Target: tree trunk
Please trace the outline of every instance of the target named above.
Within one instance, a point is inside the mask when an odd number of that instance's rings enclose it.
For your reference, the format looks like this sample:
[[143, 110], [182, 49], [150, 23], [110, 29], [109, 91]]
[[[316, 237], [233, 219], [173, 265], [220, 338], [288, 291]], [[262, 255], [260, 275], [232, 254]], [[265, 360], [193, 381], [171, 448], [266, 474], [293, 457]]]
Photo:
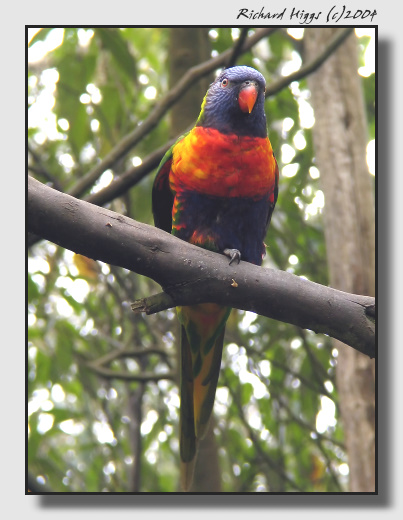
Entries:
[[[367, 127], [361, 82], [358, 73], [357, 42], [353, 33], [330, 59], [314, 74], [307, 79], [312, 96], [311, 100], [315, 116], [313, 134], [317, 164], [320, 172], [321, 187], [325, 197], [324, 219], [326, 244], [331, 286], [340, 290], [373, 296], [375, 292], [375, 220], [373, 186], [366, 162]], [[370, 492], [375, 490], [375, 368], [374, 361], [338, 341], [333, 342], [339, 353], [336, 377], [349, 464], [349, 490], [355, 492]], [[337, 29], [321, 28], [305, 28], [304, 47], [307, 60], [315, 56], [319, 49], [326, 45]]]
[[[208, 38], [208, 28], [189, 28], [182, 27], [171, 29], [169, 51], [169, 85], [171, 89], [176, 83], [191, 67], [208, 59], [210, 55], [210, 48]], [[221, 473], [218, 458], [218, 451], [213, 430], [214, 418], [212, 418], [209, 431], [205, 438], [200, 442], [198, 457], [196, 463], [193, 484], [190, 491], [203, 492], [221, 492]], [[204, 78], [189, 89], [172, 109], [170, 131], [171, 136], [177, 135], [195, 123], [200, 111], [202, 101], [212, 78]]]
[[[170, 30], [169, 59], [169, 88], [172, 89], [186, 72], [192, 67], [209, 59], [210, 57], [210, 48], [207, 28], [195, 28], [177, 27]], [[200, 111], [202, 101], [210, 83], [213, 78], [206, 76], [192, 86], [182, 95], [180, 101], [173, 106], [171, 113], [171, 120], [170, 131], [171, 137], [173, 137], [195, 123]]]

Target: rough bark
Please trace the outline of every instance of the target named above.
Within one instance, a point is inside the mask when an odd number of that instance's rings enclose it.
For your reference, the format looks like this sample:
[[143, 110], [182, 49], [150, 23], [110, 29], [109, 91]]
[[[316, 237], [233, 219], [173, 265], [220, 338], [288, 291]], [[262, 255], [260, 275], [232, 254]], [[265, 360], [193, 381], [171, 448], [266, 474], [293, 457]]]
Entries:
[[[170, 33], [169, 56], [169, 88], [174, 89], [179, 79], [186, 74], [188, 70], [200, 63], [208, 61], [211, 55], [211, 50], [208, 37], [208, 28], [196, 28], [178, 27], [171, 29]], [[202, 101], [210, 83], [213, 77], [211, 72], [199, 81], [188, 88], [173, 107], [170, 114], [171, 119], [170, 130], [171, 138], [177, 135], [195, 122], [199, 114]]]
[[[312, 95], [311, 101], [316, 115], [313, 130], [315, 153], [320, 174], [321, 186], [325, 196], [324, 218], [326, 243], [331, 286], [340, 290], [374, 296], [375, 292], [375, 223], [373, 187], [366, 162], [367, 129], [361, 81], [358, 75], [357, 41], [353, 34], [319, 70], [307, 79]], [[335, 345], [339, 352], [336, 376], [350, 468], [350, 492], [375, 491], [375, 363], [355, 350], [350, 349], [336, 340]], [[307, 60], [311, 59], [332, 37], [334, 29], [324, 28], [310, 28], [305, 30], [304, 42]]]

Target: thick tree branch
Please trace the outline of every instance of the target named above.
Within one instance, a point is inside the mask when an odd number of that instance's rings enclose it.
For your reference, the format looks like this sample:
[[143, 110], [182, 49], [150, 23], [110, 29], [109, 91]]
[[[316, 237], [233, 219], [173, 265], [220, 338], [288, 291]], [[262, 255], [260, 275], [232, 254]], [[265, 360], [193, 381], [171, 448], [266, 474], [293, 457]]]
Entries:
[[237, 265], [228, 265], [228, 259], [223, 256], [186, 243], [160, 230], [54, 190], [29, 177], [28, 182], [28, 230], [66, 248], [94, 259], [126, 268], [153, 279], [163, 287], [165, 293], [154, 309], [205, 302], [209, 301], [228, 305], [332, 336], [371, 357], [375, 356], [375, 324], [366, 315], [367, 309], [373, 309], [375, 302], [374, 298], [341, 292], [300, 278], [289, 273], [260, 267], [244, 262]]

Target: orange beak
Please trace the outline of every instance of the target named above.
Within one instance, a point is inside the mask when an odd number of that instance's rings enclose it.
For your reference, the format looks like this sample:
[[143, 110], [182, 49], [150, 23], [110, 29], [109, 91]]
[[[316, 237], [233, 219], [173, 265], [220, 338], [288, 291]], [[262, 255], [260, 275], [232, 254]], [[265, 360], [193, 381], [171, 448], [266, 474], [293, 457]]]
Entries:
[[238, 102], [242, 112], [250, 114], [255, 104], [258, 94], [257, 88], [254, 84], [250, 84], [241, 89], [238, 98]]

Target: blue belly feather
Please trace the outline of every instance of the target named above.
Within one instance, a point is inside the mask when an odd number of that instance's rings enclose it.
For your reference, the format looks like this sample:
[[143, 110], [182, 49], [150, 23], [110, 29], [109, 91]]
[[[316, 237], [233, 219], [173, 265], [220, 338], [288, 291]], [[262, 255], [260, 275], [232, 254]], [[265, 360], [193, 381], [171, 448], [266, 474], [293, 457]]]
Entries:
[[221, 252], [225, 249], [236, 249], [240, 251], [242, 260], [261, 265], [265, 249], [263, 243], [265, 235], [269, 209], [268, 195], [260, 199], [233, 197], [229, 198], [215, 197], [193, 192], [184, 192], [176, 195], [180, 202], [180, 210], [175, 217], [175, 223], [179, 228], [172, 231], [174, 235], [181, 239], [189, 242], [194, 232], [215, 238], [213, 247], [205, 245], [209, 248]]

